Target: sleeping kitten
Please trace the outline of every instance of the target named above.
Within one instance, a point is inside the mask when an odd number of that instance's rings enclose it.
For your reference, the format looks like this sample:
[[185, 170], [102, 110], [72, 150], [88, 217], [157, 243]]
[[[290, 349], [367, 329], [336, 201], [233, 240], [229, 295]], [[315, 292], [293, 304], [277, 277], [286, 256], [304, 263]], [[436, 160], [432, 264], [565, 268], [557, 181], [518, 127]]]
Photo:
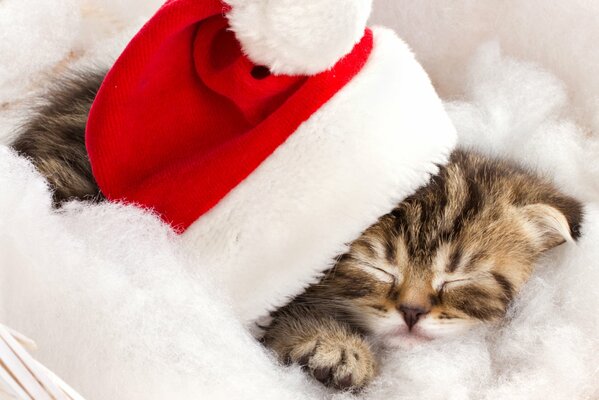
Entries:
[[[430, 182], [365, 231], [318, 284], [313, 285], [289, 304], [275, 312], [263, 338], [264, 344], [275, 351], [282, 361], [302, 364], [319, 381], [340, 389], [360, 389], [373, 379], [377, 367], [372, 345], [400, 345], [458, 334], [471, 327], [500, 320], [505, 314], [510, 303], [531, 274], [535, 263], [543, 252], [578, 237], [582, 214], [581, 205], [538, 177], [507, 162], [492, 160], [471, 152], [455, 151], [450, 160]], [[48, 103], [40, 106], [12, 143], [17, 152], [31, 160], [54, 189], [53, 198], [56, 205], [70, 199], [99, 200], [103, 198], [94, 180], [85, 146], [85, 127], [89, 111], [104, 74], [90, 73], [67, 80], [50, 92]]]
[[474, 326], [497, 321], [504, 317], [508, 306], [531, 275], [535, 263], [543, 252], [579, 237], [582, 209], [580, 204], [537, 177], [506, 162], [489, 159], [471, 152], [454, 151], [449, 162], [430, 182], [364, 232], [319, 283], [311, 286], [288, 305], [276, 311], [263, 339], [266, 346], [274, 350], [282, 361], [300, 363], [318, 380], [340, 389], [360, 389], [373, 378], [377, 367], [372, 345], [404, 346], [423, 341], [457, 335]]

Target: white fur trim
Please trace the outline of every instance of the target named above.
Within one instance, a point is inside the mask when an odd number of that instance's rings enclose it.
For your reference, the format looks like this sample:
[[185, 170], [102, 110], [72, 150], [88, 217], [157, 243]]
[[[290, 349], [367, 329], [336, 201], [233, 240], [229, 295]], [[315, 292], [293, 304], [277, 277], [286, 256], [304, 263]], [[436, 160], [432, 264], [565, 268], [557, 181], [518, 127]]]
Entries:
[[253, 173], [229, 194], [213, 209], [190, 227], [183, 237], [199, 252], [198, 265], [207, 266], [230, 296], [235, 310], [245, 322], [252, 321], [271, 309], [284, 303], [314, 281], [330, 265], [332, 258], [345, 250], [345, 244], [353, 240], [366, 228], [429, 179], [429, 175], [438, 171], [437, 165], [445, 162], [455, 143], [455, 131], [426, 74], [405, 44], [391, 30], [376, 28], [373, 53], [363, 70], [344, 88], [308, 120]]
[[301, 74], [313, 75], [329, 69], [353, 48], [363, 35], [371, 9], [372, 0], [243, 0], [226, 0], [233, 7], [227, 16], [231, 26], [242, 46], [244, 51], [254, 63], [268, 66], [274, 74], [296, 75]]

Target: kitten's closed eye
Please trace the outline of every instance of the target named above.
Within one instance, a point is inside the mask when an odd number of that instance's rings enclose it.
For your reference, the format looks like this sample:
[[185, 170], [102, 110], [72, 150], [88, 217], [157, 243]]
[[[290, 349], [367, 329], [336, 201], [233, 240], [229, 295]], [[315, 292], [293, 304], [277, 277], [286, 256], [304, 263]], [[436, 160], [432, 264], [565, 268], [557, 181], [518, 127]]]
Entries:
[[375, 278], [382, 282], [389, 283], [393, 285], [396, 285], [398, 281], [397, 275], [387, 271], [381, 268], [366, 264], [362, 264], [363, 271], [371, 275]]
[[457, 286], [465, 284], [474, 280], [466, 278], [464, 279], [459, 279], [447, 281], [443, 282], [438, 288], [437, 290], [440, 295], [445, 291]]

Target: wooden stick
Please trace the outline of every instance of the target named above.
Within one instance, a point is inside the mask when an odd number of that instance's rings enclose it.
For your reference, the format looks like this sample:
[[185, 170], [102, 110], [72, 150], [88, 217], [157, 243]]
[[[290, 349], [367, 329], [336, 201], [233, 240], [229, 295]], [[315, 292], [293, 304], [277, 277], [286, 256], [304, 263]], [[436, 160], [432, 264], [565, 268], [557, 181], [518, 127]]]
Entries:
[[5, 326], [0, 324], [0, 400], [16, 399], [21, 400], [86, 400], [52, 372], [31, 356], [26, 349], [33, 349], [37, 347], [34, 341], [19, 333]]

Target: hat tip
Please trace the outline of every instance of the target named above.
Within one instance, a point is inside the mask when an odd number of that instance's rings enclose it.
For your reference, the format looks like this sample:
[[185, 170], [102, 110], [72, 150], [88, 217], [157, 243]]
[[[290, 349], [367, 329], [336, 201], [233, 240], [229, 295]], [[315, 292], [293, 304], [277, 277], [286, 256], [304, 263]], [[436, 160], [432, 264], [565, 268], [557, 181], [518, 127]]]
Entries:
[[354, 46], [363, 36], [372, 5], [372, 0], [305, 0], [299, 3], [295, 0], [279, 0], [275, 2], [267, 0], [226, 0], [231, 7], [227, 15], [230, 25], [247, 56], [256, 64], [267, 66], [274, 74], [291, 75], [314, 75], [327, 70], [334, 66], [340, 59], [351, 51]]

